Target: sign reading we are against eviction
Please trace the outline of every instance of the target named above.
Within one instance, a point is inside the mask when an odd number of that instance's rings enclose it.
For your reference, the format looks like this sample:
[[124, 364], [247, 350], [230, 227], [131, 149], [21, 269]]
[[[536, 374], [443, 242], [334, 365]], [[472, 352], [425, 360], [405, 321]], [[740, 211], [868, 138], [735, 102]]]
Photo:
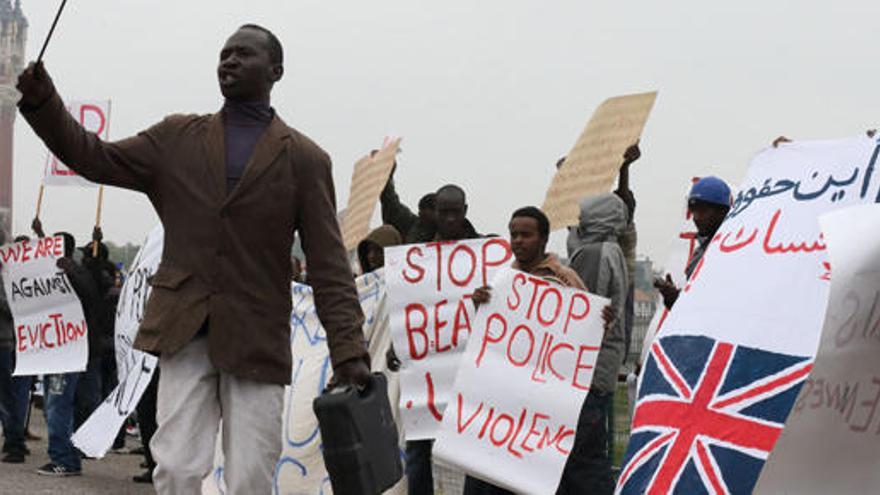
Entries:
[[470, 298], [475, 289], [489, 284], [499, 270], [509, 264], [512, 255], [508, 241], [501, 238], [492, 238], [457, 242], [435, 242], [389, 248], [385, 250], [386, 265], [385, 269], [393, 347], [402, 364], [400, 373], [401, 387], [400, 408], [407, 440], [432, 439], [440, 427], [461, 357], [471, 332], [476, 310]]
[[459, 468], [472, 475], [520, 493], [542, 494], [555, 492], [574, 442], [579, 413], [589, 390], [603, 335], [601, 310], [609, 300], [578, 290], [559, 286], [538, 277], [510, 269], [503, 272], [494, 279], [491, 302], [479, 308], [474, 325], [474, 332], [468, 342], [434, 451], [436, 458]]
[[0, 246], [0, 262], [2, 266], [3, 284], [14, 322], [14, 335], [16, 358], [15, 376], [84, 371], [88, 356], [87, 326], [81, 304], [67, 276], [57, 266], [58, 259], [64, 257], [64, 239], [60, 236], [19, 242]]

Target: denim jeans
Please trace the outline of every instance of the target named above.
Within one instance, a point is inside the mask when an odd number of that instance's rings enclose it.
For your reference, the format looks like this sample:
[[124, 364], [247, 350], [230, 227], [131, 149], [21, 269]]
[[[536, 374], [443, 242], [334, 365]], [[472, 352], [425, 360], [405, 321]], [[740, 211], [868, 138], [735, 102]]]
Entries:
[[86, 371], [80, 374], [76, 388], [75, 398], [74, 421], [74, 430], [78, 429], [89, 418], [96, 408], [100, 405], [103, 398], [102, 373], [101, 367], [102, 363], [99, 358], [94, 358], [89, 360]]
[[3, 452], [23, 454], [27, 452], [25, 441], [25, 425], [29, 402], [29, 393], [33, 377], [27, 376], [11, 377], [15, 364], [15, 350], [0, 350], [0, 416], [2, 420], [4, 435]]
[[601, 495], [613, 493], [614, 486], [608, 449], [606, 424], [608, 408], [612, 395], [590, 391], [582, 406], [579, 418], [573, 447], [565, 465], [556, 495], [583, 494], [597, 494]]
[[432, 448], [433, 444], [433, 440], [406, 441], [406, 466], [405, 470], [408, 478], [408, 495], [433, 495]]
[[48, 454], [53, 463], [78, 472], [81, 468], [81, 459], [78, 451], [71, 442], [71, 436], [73, 432], [75, 396], [80, 373], [67, 373], [69, 374], [45, 375], [45, 413], [49, 439]]

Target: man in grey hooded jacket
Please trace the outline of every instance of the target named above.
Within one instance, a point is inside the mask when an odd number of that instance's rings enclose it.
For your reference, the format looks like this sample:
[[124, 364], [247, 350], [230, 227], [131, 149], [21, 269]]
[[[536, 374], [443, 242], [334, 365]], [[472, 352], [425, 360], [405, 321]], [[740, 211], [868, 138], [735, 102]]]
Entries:
[[614, 318], [606, 328], [589, 393], [582, 407], [573, 447], [565, 466], [557, 494], [582, 493], [601, 494], [613, 492], [613, 483], [607, 446], [607, 408], [617, 384], [617, 375], [625, 356], [624, 312], [628, 286], [627, 262], [617, 240], [627, 225], [627, 207], [623, 201], [612, 192], [583, 199], [580, 204], [580, 225], [571, 231], [567, 242], [571, 268], [577, 272], [590, 292], [610, 299]]

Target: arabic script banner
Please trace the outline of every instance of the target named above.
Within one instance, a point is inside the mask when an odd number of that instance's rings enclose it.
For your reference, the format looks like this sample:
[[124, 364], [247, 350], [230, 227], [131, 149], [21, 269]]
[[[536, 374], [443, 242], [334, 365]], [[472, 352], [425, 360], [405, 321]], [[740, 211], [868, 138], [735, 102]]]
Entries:
[[867, 137], [831, 141], [797, 142], [761, 152], [753, 160], [746, 179], [728, 215], [650, 349], [641, 377], [631, 437], [618, 485], [619, 493], [670, 493], [677, 490], [740, 493], [751, 492], [809, 372], [818, 344], [828, 299], [831, 268], [818, 219], [822, 214], [842, 207], [880, 201], [880, 178], [875, 168], [880, 145]]

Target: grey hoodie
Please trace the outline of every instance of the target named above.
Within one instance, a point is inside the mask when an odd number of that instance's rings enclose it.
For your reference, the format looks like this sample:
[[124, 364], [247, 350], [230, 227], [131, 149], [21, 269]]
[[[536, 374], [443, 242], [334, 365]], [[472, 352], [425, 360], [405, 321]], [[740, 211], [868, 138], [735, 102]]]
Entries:
[[625, 203], [612, 192], [582, 199], [580, 203], [580, 225], [570, 231], [567, 244], [571, 268], [575, 270], [584, 282], [589, 292], [611, 299], [611, 304], [615, 314], [615, 321], [604, 335], [593, 378], [591, 389], [604, 393], [611, 393], [616, 389], [618, 373], [625, 357], [624, 313], [628, 286], [628, 276], [625, 258], [617, 240], [627, 226], [627, 212]]

